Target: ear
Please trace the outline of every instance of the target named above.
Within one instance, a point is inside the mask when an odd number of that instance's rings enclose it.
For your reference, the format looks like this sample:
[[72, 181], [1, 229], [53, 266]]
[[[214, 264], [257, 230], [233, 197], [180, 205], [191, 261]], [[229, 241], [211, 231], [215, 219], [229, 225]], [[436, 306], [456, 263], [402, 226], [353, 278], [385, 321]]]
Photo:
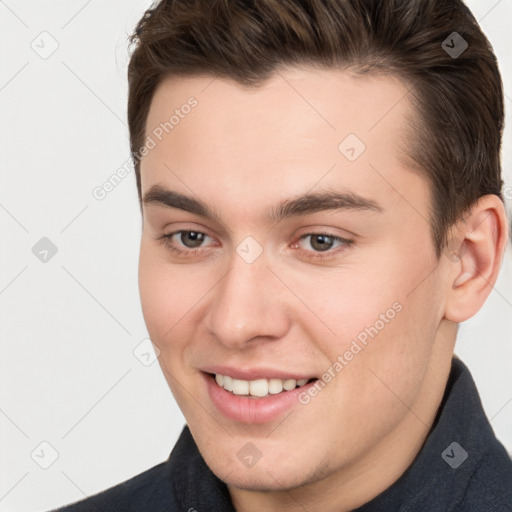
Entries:
[[508, 229], [506, 215], [502, 201], [495, 195], [487, 195], [481, 197], [464, 218], [455, 224], [452, 230], [452, 236], [445, 250], [445, 255], [448, 259], [446, 302], [445, 307], [445, 318], [453, 322], [457, 323], [467, 320], [477, 313], [484, 303], [496, 281], [500, 268], [508, 236]]

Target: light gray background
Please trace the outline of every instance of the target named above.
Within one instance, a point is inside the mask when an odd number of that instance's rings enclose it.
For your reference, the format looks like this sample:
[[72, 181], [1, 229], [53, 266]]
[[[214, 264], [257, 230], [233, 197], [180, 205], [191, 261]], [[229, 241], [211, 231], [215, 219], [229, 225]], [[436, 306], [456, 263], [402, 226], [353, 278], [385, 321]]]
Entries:
[[[19, 1], [0, 1], [0, 53], [1, 151], [0, 225], [2, 230], [2, 262], [0, 269], [1, 330], [2, 334], [0, 424], [1, 434], [0, 512], [44, 510], [91, 495], [166, 460], [184, 423], [157, 364], [146, 366], [132, 353], [147, 336], [138, 298], [137, 266], [140, 220], [133, 171], [101, 202], [91, 192], [128, 160], [128, 134], [125, 121], [127, 48], [127, 37], [150, 2], [141, 0]], [[512, 259], [509, 248], [502, 274], [487, 304], [475, 318], [461, 326], [456, 351], [472, 370], [493, 428], [508, 450], [512, 452]], [[472, 0], [468, 2], [498, 54], [505, 85], [508, 119], [503, 152], [508, 199], [512, 199], [510, 116], [512, 109], [511, 45], [512, 0]], [[57, 246], [58, 253], [43, 264], [32, 252], [33, 245], [46, 236]]]

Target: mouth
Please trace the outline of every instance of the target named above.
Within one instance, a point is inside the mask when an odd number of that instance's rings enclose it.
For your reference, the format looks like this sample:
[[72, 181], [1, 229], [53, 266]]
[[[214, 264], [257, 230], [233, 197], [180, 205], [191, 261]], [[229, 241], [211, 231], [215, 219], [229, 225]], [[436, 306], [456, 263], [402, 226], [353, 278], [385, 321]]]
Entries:
[[201, 373], [209, 399], [216, 410], [227, 419], [240, 423], [262, 424], [271, 421], [277, 420], [292, 409], [300, 406], [301, 414], [312, 409], [303, 408], [300, 398], [304, 393], [308, 393], [309, 389], [317, 384], [318, 378], [312, 376], [302, 372], [295, 372], [262, 366], [249, 368], [241, 365], [214, 365], [201, 369]]
[[300, 379], [262, 378], [254, 380], [245, 380], [237, 379], [227, 375], [208, 373], [209, 378], [213, 380], [217, 386], [234, 395], [242, 397], [255, 398], [264, 398], [273, 395], [283, 394], [305, 386], [319, 379], [316, 378], [306, 378]]

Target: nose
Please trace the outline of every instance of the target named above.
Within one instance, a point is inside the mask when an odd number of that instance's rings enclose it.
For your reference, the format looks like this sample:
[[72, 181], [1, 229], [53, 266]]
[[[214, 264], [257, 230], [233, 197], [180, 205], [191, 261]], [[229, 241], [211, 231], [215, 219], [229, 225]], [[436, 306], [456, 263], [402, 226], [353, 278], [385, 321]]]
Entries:
[[234, 253], [230, 263], [229, 271], [214, 289], [215, 291], [210, 300], [210, 306], [204, 318], [207, 327], [212, 335], [221, 343], [227, 347], [234, 349], [243, 349], [249, 343], [258, 340], [275, 340], [283, 337], [289, 328], [290, 319], [283, 295], [283, 286], [267, 266], [265, 258], [261, 256], [254, 262], [248, 263]]

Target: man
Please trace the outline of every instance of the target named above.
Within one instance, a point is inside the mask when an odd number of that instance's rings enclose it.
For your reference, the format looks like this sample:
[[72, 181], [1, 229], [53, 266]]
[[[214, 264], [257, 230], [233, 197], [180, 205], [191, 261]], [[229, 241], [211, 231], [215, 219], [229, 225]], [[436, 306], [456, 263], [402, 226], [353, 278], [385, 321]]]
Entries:
[[453, 354], [458, 324], [478, 312], [495, 284], [507, 238], [507, 223], [501, 196], [500, 153], [503, 112], [501, 81], [492, 49], [467, 8], [459, 0], [185, 1], [162, 1], [143, 16], [133, 39], [136, 45], [129, 66], [129, 128], [143, 218], [139, 278], [144, 317], [163, 373], [188, 423], [168, 461], [124, 483], [61, 510], [318, 511], [512, 511], [512, 462], [486, 420], [470, 372]]

